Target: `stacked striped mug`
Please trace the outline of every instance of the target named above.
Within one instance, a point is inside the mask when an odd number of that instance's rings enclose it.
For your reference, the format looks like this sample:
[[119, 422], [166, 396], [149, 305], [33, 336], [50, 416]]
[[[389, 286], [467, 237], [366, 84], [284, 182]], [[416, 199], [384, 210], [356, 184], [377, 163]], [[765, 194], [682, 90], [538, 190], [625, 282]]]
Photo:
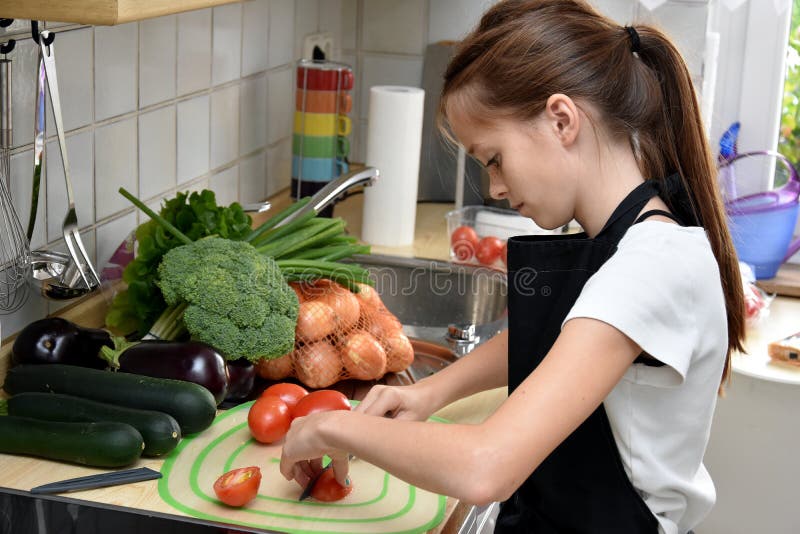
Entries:
[[[350, 147], [349, 136], [352, 130], [352, 123], [349, 116], [352, 106], [351, 92], [354, 81], [352, 69], [348, 65], [327, 61], [300, 60], [297, 67], [296, 90], [293, 137], [292, 194], [296, 199], [314, 194], [332, 180], [349, 171], [348, 159]], [[331, 207], [321, 215], [331, 216]]]

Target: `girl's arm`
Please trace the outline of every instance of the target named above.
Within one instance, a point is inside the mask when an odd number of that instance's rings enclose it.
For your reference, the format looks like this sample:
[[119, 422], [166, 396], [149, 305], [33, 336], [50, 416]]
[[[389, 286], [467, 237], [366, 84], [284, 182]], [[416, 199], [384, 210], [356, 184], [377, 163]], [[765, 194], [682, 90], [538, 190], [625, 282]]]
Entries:
[[398, 387], [374, 386], [355, 411], [382, 416], [389, 414], [393, 417], [403, 419], [424, 420], [431, 414], [456, 400], [478, 392], [507, 385], [508, 329], [505, 330], [443, 370], [410, 386]]
[[[593, 319], [577, 318], [567, 322], [555, 344], [540, 365], [488, 419], [479, 425], [441, 424], [394, 420], [357, 413], [340, 412], [316, 414], [295, 420], [287, 436], [281, 461], [281, 471], [287, 479], [297, 478], [303, 485], [308, 476], [300, 474], [303, 468], [308, 469], [308, 460], [331, 454], [337, 479], [344, 484], [347, 476], [347, 453], [351, 453], [414, 485], [438, 493], [452, 496], [469, 503], [483, 504], [508, 498], [550, 453], [592, 413], [618, 382], [640, 352], [640, 348], [629, 338], [608, 324]], [[456, 386], [442, 384], [447, 397], [460, 389]], [[453, 378], [459, 377], [457, 370], [449, 374]]]

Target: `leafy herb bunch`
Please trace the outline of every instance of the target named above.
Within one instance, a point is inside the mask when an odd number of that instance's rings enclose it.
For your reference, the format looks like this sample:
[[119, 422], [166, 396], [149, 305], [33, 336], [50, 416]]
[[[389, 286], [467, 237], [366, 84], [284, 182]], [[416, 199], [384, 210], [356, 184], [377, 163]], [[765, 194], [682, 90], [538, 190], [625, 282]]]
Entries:
[[[106, 317], [106, 326], [120, 333], [144, 336], [167, 307], [161, 292], [156, 283], [159, 265], [166, 252], [184, 243], [168, 232], [157, 221], [149, 220], [137, 227], [135, 234], [138, 245], [135, 259], [127, 265], [123, 273], [123, 279], [127, 284], [127, 289], [117, 294]], [[251, 217], [245, 213], [241, 205], [235, 202], [228, 207], [218, 206], [214, 192], [209, 190], [198, 192], [180, 192], [173, 198], [163, 202], [160, 215], [193, 241], [211, 235], [215, 235], [232, 240], [243, 240], [251, 231]]]

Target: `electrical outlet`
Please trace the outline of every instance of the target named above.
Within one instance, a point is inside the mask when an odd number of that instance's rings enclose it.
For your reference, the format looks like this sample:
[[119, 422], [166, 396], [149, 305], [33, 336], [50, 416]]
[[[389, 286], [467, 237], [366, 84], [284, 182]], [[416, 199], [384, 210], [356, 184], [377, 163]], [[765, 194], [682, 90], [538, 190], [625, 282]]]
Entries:
[[320, 33], [307, 35], [304, 39], [303, 48], [303, 53], [302, 57], [305, 59], [312, 59], [314, 47], [317, 46], [324, 52], [326, 60], [332, 60], [332, 57], [334, 45], [334, 37], [332, 33], [326, 32]]

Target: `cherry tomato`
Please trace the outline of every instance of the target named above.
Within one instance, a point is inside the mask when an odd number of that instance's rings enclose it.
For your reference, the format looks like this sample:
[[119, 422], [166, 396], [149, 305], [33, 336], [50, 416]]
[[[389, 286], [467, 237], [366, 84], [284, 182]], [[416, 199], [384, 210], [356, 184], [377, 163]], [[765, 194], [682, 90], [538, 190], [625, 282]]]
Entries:
[[261, 481], [262, 475], [258, 467], [253, 466], [251, 467], [241, 468], [232, 470], [219, 477], [214, 484], [213, 488], [218, 498], [224, 503], [230, 506], [239, 507], [245, 505], [256, 497]]
[[334, 477], [333, 469], [329, 468], [322, 472], [322, 473], [314, 485], [311, 492], [311, 496], [317, 500], [327, 502], [337, 501], [342, 499], [350, 493], [353, 488], [352, 483], [348, 486], [343, 486], [338, 483]]
[[491, 265], [499, 258], [504, 245], [503, 241], [496, 237], [488, 236], [480, 240], [477, 246], [475, 255], [479, 262], [484, 265]]
[[287, 382], [274, 384], [266, 389], [261, 395], [261, 397], [273, 396], [281, 399], [287, 406], [291, 410], [297, 403], [300, 399], [308, 395], [308, 391], [302, 387], [296, 384]]
[[467, 261], [471, 259], [475, 253], [479, 240], [478, 236], [473, 228], [468, 226], [460, 226], [454, 230], [451, 236], [451, 248], [459, 261]]
[[248, 414], [248, 426], [253, 437], [258, 441], [262, 443], [272, 443], [283, 438], [288, 431], [291, 424], [291, 417], [289, 408], [280, 398], [270, 395], [271, 396], [261, 397], [252, 405]]
[[345, 395], [335, 390], [319, 390], [310, 393], [301, 399], [293, 409], [291, 413], [293, 418], [300, 417], [313, 413], [325, 411], [342, 410], [351, 410], [350, 405]]

